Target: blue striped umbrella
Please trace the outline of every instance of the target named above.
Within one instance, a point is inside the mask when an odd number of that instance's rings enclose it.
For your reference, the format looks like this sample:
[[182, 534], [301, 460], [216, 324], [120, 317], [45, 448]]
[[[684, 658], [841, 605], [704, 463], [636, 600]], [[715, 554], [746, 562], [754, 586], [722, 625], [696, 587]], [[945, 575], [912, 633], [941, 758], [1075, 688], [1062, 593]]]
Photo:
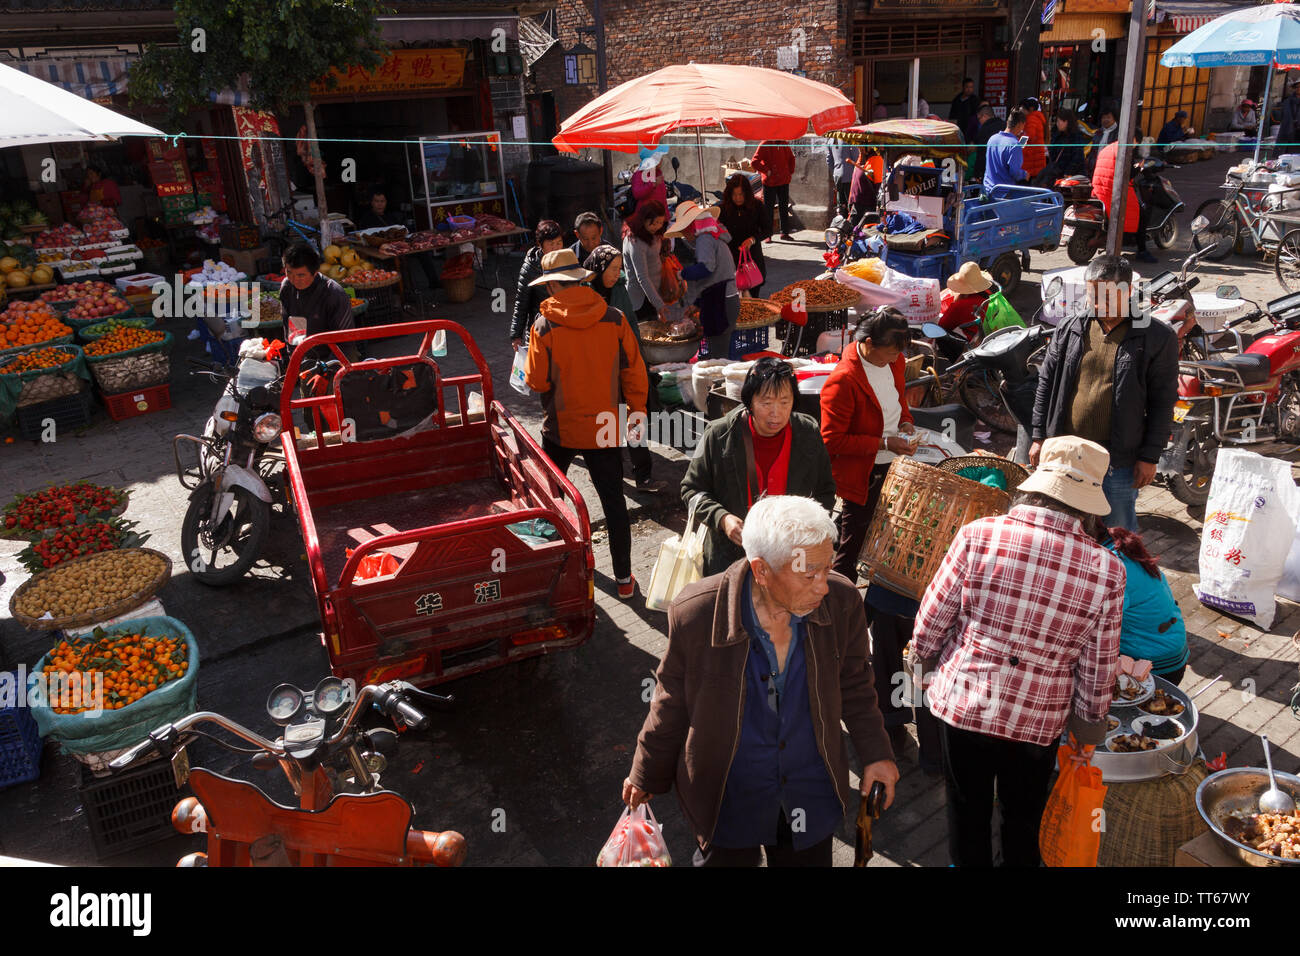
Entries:
[[[1300, 66], [1300, 5], [1284, 3], [1238, 9], [1219, 17], [1188, 34], [1163, 53], [1160, 59], [1162, 65], [1169, 68], [1188, 67], [1202, 68], [1235, 65], [1269, 65]], [[1260, 126], [1254, 159], [1258, 162], [1267, 116], [1272, 73], [1270, 68], [1260, 115]]]

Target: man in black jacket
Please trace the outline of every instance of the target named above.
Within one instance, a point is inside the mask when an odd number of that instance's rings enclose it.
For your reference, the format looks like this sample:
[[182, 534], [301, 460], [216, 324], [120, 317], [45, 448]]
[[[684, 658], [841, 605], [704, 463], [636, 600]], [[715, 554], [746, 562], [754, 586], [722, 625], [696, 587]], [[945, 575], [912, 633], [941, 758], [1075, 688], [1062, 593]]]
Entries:
[[1179, 348], [1175, 331], [1147, 314], [1130, 315], [1132, 269], [1126, 259], [1105, 254], [1090, 262], [1086, 275], [1090, 307], [1085, 314], [1067, 319], [1058, 326], [1040, 370], [1033, 416], [1030, 463], [1036, 465], [1042, 440], [1060, 435], [1076, 435], [1102, 444], [1110, 453], [1110, 466], [1103, 488], [1112, 509], [1105, 523], [1137, 531], [1135, 504], [1138, 490], [1153, 481], [1158, 461], [1170, 435], [1177, 392]]
[[[384, 187], [375, 187], [371, 193], [368, 207], [358, 213], [355, 219], [355, 223], [358, 229], [380, 228], [391, 226], [405, 226], [401, 216], [387, 212], [388, 200]], [[424, 252], [412, 253], [398, 259], [399, 266], [412, 259], [418, 262], [425, 275], [430, 290], [440, 287], [433, 252]]]
[[998, 118], [989, 104], [985, 103], [980, 105], [975, 116], [976, 131], [972, 141], [976, 154], [975, 167], [972, 172], [970, 182], [976, 182], [982, 180], [986, 163], [987, 145], [992, 136], [1004, 129], [1004, 122]]

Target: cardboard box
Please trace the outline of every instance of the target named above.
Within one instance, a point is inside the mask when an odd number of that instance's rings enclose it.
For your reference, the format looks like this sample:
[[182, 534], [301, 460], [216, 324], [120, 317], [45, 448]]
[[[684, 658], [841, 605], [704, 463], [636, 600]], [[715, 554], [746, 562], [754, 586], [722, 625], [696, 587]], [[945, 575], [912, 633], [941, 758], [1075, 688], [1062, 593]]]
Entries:
[[114, 280], [119, 292], [124, 292], [129, 286], [144, 286], [152, 289], [153, 285], [159, 282], [167, 282], [166, 278], [160, 275], [146, 272], [137, 272]]
[[1213, 831], [1208, 830], [1199, 836], [1181, 846], [1176, 853], [1174, 863], [1175, 867], [1244, 867], [1249, 866], [1227, 846]]
[[220, 259], [249, 276], [256, 276], [256, 265], [258, 260], [268, 258], [270, 254], [269, 249], [265, 244], [254, 249], [238, 250], [220, 247]]

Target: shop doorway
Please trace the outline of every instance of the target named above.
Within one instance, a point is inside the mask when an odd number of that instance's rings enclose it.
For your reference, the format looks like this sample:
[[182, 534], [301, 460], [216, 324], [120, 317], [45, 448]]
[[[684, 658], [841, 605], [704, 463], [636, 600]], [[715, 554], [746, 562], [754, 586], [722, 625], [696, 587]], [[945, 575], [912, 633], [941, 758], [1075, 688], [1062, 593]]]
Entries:
[[[914, 116], [934, 115], [947, 120], [952, 101], [960, 92], [964, 77], [975, 79], [978, 96], [983, 57], [953, 54], [939, 56], [878, 58], [868, 65], [866, 73], [871, 89], [878, 91], [879, 97], [873, 109], [868, 111], [868, 118], [883, 118], [873, 115], [883, 108], [887, 118], [905, 118]], [[924, 104], [930, 106], [928, 115], [919, 111]], [[913, 113], [914, 105], [918, 112]]]
[[963, 18], [946, 20], [916, 19], [893, 22], [870, 18], [864, 14], [854, 20], [849, 53], [863, 70], [857, 105], [865, 122], [880, 118], [881, 113], [888, 118], [911, 117], [920, 100], [926, 100], [932, 114], [946, 119], [952, 99], [959, 93], [964, 76], [975, 79], [979, 94], [985, 48], [986, 21]]
[[1188, 111], [1191, 128], [1203, 130], [1208, 98], [1209, 70], [1190, 68], [1166, 68], [1160, 64], [1160, 55], [1182, 37], [1169, 35], [1147, 38], [1142, 106], [1138, 127], [1142, 135], [1156, 137], [1164, 125], [1179, 110]]

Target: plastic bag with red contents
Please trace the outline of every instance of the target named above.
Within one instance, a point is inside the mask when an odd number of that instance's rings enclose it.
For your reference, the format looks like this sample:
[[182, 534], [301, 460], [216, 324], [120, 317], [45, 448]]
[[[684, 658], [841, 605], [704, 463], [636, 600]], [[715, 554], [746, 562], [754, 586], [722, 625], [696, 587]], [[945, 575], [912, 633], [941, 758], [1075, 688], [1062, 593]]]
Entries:
[[[354, 582], [395, 574], [401, 563], [391, 553], [384, 551], [374, 551], [364, 556], [359, 563], [354, 578]], [[345, 549], [346, 556], [350, 558], [354, 549]]]
[[597, 858], [596, 865], [600, 867], [671, 867], [671, 858], [659, 824], [646, 802], [634, 809], [625, 806], [623, 812]]

